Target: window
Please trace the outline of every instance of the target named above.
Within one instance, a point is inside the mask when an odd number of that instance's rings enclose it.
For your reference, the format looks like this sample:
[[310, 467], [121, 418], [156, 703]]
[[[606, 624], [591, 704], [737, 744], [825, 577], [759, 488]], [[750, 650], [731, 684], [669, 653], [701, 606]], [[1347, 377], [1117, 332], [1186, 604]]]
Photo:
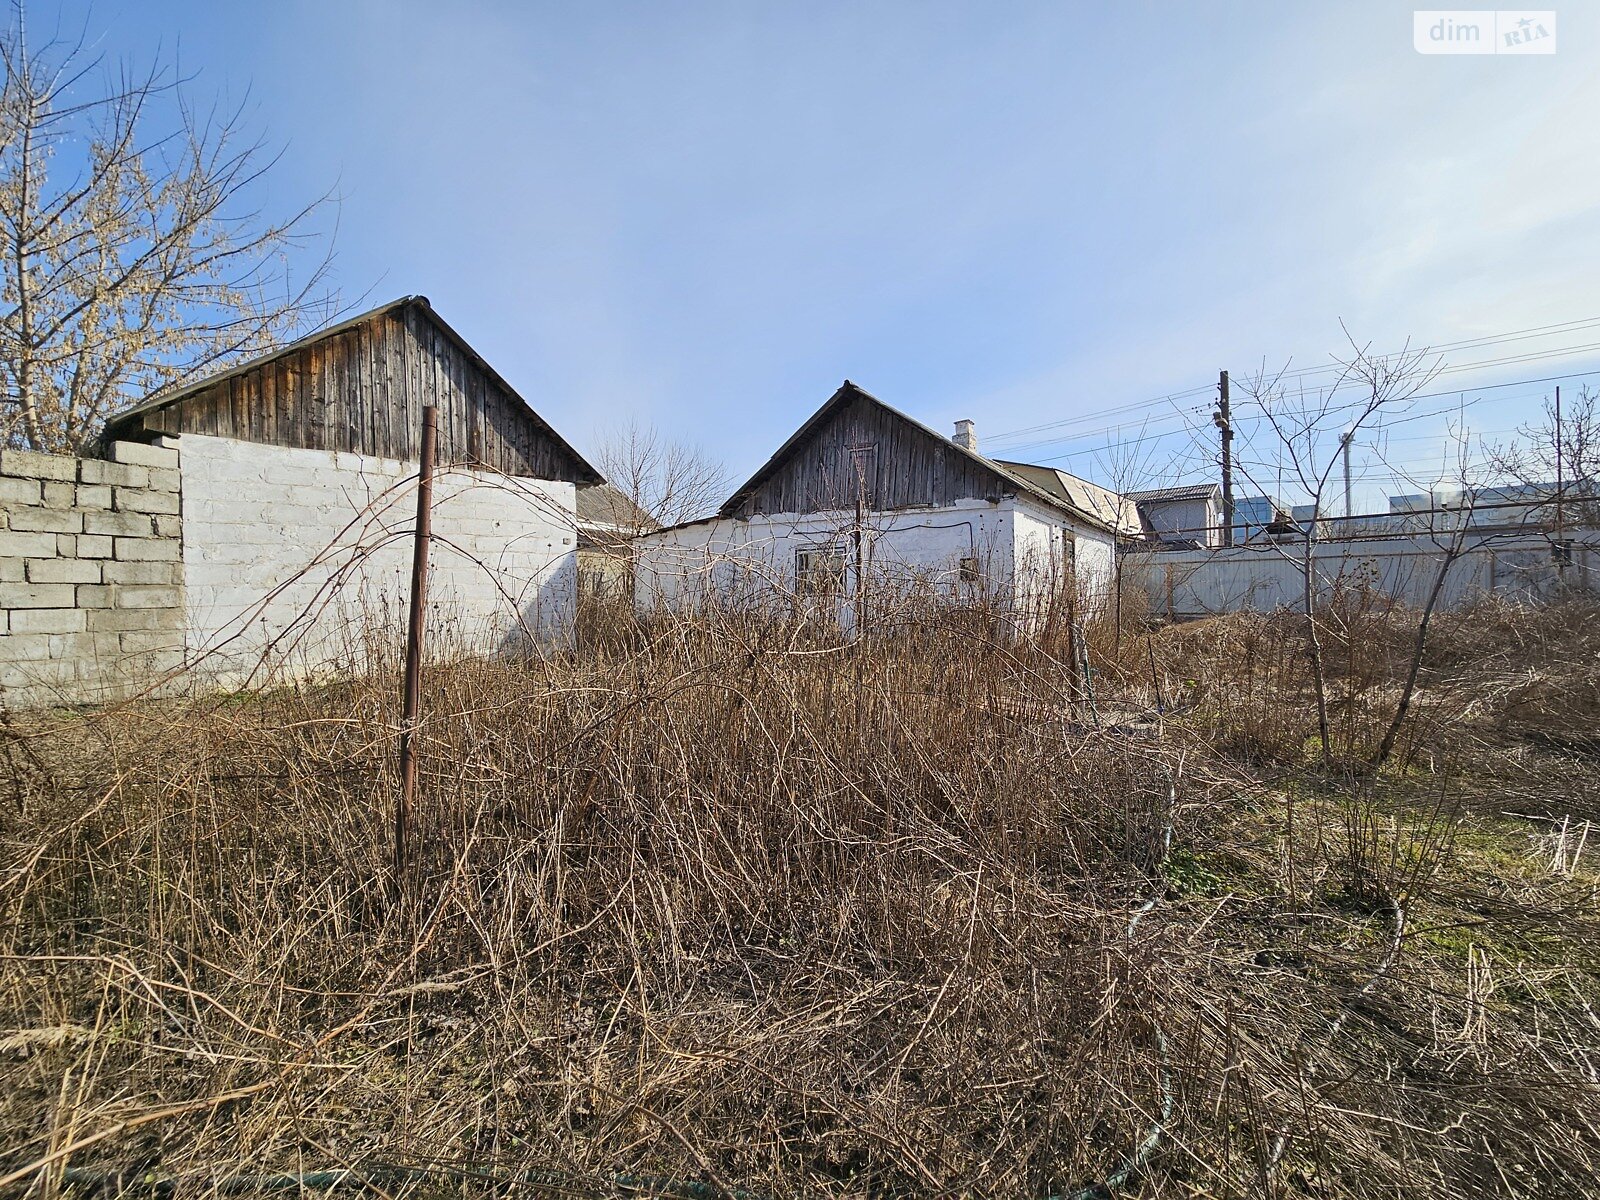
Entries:
[[836, 596], [842, 593], [845, 576], [845, 555], [841, 548], [831, 546], [796, 550], [796, 592], [801, 595]]
[[980, 582], [980, 572], [979, 559], [975, 557], [963, 557], [959, 564], [959, 579], [964, 584], [976, 584]]

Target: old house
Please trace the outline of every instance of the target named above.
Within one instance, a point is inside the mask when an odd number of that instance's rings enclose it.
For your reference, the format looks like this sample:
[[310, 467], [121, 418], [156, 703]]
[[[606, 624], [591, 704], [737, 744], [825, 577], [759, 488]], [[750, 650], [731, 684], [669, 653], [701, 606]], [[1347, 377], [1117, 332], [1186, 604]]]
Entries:
[[990, 603], [1025, 620], [1037, 614], [1068, 578], [1088, 599], [1103, 590], [1112, 570], [1115, 527], [1068, 497], [978, 453], [971, 422], [960, 422], [956, 438], [946, 438], [847, 381], [711, 517], [646, 535], [637, 541], [636, 603], [643, 609], [689, 605], [713, 598], [723, 603], [802, 602], [851, 626], [870, 605], [913, 594]]
[[419, 295], [395, 301], [192, 385], [157, 396], [110, 421], [108, 437], [123, 443], [145, 442], [177, 450], [185, 645], [190, 664], [224, 675], [259, 675], [261, 670], [359, 660], [372, 641], [389, 639], [405, 609], [423, 408], [438, 409], [438, 477], [433, 518], [432, 637], [442, 650], [491, 651], [534, 638], [559, 637], [570, 628], [576, 594], [577, 488], [602, 483], [600, 475]]
[[1132, 491], [1126, 496], [1136, 507], [1145, 538], [1164, 546], [1188, 548], [1221, 546], [1223, 542], [1222, 492], [1216, 482]]
[[580, 595], [595, 598], [630, 597], [633, 585], [633, 547], [635, 537], [659, 528], [661, 524], [620, 489], [610, 483], [579, 488], [576, 507], [578, 584]]

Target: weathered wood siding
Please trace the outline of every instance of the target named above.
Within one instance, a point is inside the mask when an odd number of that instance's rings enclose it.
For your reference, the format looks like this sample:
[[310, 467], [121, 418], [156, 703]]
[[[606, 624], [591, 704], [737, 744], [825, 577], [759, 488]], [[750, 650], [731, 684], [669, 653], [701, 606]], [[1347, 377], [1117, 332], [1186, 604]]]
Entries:
[[439, 406], [439, 451], [441, 463], [476, 465], [511, 475], [561, 481], [590, 482], [595, 477], [565, 449], [546, 424], [455, 341], [421, 305], [410, 304], [376, 313], [361, 323], [230, 376], [140, 418], [145, 434], [202, 434], [289, 447], [351, 452], [413, 462], [419, 455], [423, 406]]
[[874, 448], [869, 507], [879, 511], [949, 504], [960, 499], [997, 500], [1015, 491], [1003, 478], [941, 438], [909, 422], [869, 398], [859, 396], [835, 409], [786, 459], [742, 497], [727, 515], [747, 518], [759, 514], [801, 513], [850, 508], [854, 503], [856, 472], [851, 452]]

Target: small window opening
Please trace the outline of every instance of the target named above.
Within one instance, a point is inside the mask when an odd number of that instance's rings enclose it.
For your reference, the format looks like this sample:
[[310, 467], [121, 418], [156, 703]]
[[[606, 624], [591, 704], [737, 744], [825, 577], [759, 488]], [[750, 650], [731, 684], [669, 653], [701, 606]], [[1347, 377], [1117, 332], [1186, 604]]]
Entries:
[[824, 596], [835, 596], [842, 593], [845, 578], [846, 562], [843, 550], [835, 547], [796, 550], [796, 592], [801, 595]]

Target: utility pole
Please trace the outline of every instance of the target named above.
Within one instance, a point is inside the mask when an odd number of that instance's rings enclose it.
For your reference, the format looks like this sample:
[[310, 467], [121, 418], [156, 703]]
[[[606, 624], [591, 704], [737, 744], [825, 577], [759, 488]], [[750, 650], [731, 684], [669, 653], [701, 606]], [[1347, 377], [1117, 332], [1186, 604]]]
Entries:
[[1341, 444], [1343, 463], [1344, 501], [1344, 515], [1347, 519], [1353, 516], [1352, 491], [1351, 447], [1355, 430], [1352, 428], [1344, 432], [1341, 438]]
[[1224, 369], [1220, 372], [1218, 408], [1212, 419], [1220, 430], [1221, 450], [1221, 468], [1223, 519], [1222, 543], [1223, 547], [1232, 547], [1234, 540], [1234, 503], [1232, 473], [1232, 451], [1233, 429], [1231, 423], [1229, 373]]

